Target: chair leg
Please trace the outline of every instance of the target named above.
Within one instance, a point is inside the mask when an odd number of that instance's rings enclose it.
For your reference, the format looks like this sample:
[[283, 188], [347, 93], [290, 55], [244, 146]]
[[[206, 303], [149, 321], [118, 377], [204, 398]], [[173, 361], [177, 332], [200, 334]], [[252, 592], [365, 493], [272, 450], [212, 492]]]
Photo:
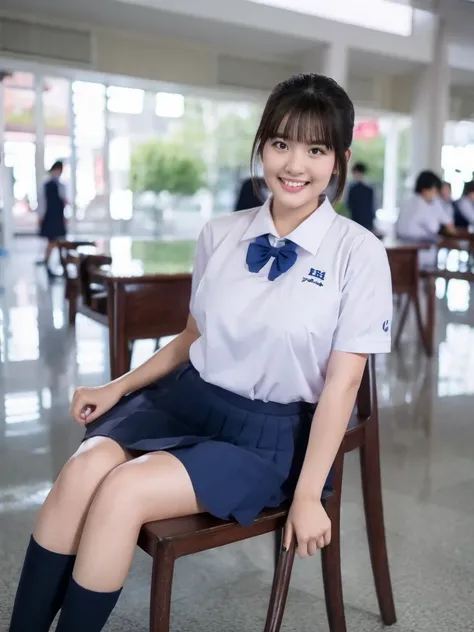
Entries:
[[281, 627], [283, 617], [286, 604], [296, 549], [296, 540], [294, 539], [288, 551], [283, 552], [280, 545], [278, 552], [278, 559], [273, 580], [271, 596], [265, 625], [264, 632], [279, 632]]
[[339, 485], [339, 490], [335, 489], [333, 495], [324, 506], [331, 521], [331, 541], [330, 545], [322, 549], [321, 553], [322, 569], [326, 606], [329, 628], [330, 632], [346, 632], [346, 626], [343, 595], [341, 565], [340, 530], [341, 490]]
[[274, 568], [276, 572], [280, 557], [281, 549], [283, 542], [284, 529], [277, 529], [274, 533]]
[[153, 558], [153, 563], [150, 604], [150, 632], [169, 632], [170, 628], [171, 604], [171, 598], [175, 559], [174, 553], [170, 547], [157, 544]]
[[400, 343], [401, 337], [405, 326], [409, 308], [410, 304], [410, 297], [406, 296], [405, 304], [401, 308], [400, 312], [400, 316], [394, 340], [394, 348], [398, 348]]
[[377, 596], [382, 620], [385, 625], [393, 625], [396, 621], [396, 615], [391, 582], [386, 543], [383, 509], [380, 465], [379, 444], [377, 428], [374, 424], [374, 427], [369, 428], [366, 434], [366, 442], [360, 449], [360, 454], [362, 486], [367, 533], [372, 568]]
[[418, 292], [417, 292], [413, 299], [415, 310], [417, 324], [422, 343], [426, 353], [429, 358], [432, 354], [432, 349], [430, 343], [430, 334], [424, 324], [421, 311], [421, 307], [420, 300]]

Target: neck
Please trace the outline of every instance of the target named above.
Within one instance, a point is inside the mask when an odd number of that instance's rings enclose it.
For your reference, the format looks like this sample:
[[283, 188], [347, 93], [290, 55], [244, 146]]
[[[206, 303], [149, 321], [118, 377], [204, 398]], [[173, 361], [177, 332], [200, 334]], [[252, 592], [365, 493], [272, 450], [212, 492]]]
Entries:
[[272, 200], [271, 207], [271, 212], [275, 227], [278, 233], [281, 237], [285, 237], [298, 227], [302, 223], [319, 207], [324, 199], [324, 197], [321, 197], [316, 204], [312, 203], [299, 208], [290, 210], [284, 207], [274, 199]]

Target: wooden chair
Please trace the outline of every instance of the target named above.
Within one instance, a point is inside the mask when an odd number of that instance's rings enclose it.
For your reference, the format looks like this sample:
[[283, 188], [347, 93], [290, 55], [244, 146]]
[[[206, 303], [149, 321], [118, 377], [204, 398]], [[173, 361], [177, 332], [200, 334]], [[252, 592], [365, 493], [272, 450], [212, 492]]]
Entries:
[[[370, 357], [358, 392], [357, 406], [334, 463], [332, 491], [323, 497], [323, 502], [332, 523], [332, 540], [330, 545], [322, 550], [322, 568], [327, 612], [330, 632], [346, 632], [341, 570], [340, 528], [341, 490], [342, 486], [344, 454], [359, 448], [365, 514], [371, 561], [380, 611], [384, 624], [390, 625], [396, 622], [396, 617], [388, 563], [383, 514], [379, 449], [378, 416], [374, 358]], [[278, 508], [265, 510], [249, 527], [243, 527], [236, 523], [219, 520], [207, 514], [154, 522], [144, 525], [141, 531], [138, 545], [153, 558], [150, 607], [150, 632], [169, 632], [171, 597], [174, 566], [177, 558], [275, 531], [276, 539], [277, 562], [265, 628], [265, 632], [279, 632], [286, 601], [295, 551], [294, 543], [288, 553], [282, 553], [280, 543], [289, 507], [288, 503]]]
[[[401, 248], [399, 249], [387, 250], [388, 259], [391, 271], [393, 294], [399, 298], [400, 312], [394, 338], [394, 347], [399, 348], [401, 337], [406, 324], [409, 309], [412, 304], [415, 311], [416, 320], [422, 344], [428, 356], [432, 355], [433, 351], [429, 343], [429, 338], [423, 322], [420, 299], [420, 271], [418, 257], [418, 253], [417, 249]], [[400, 302], [405, 299], [404, 305]]]
[[65, 282], [65, 299], [68, 304], [68, 320], [70, 325], [74, 325], [77, 311], [77, 303], [80, 293], [79, 266], [80, 262], [80, 257], [78, 253], [78, 248], [87, 248], [91, 250], [95, 250], [95, 243], [87, 240], [62, 240], [58, 242], [58, 249], [60, 261]]
[[80, 296], [77, 305], [77, 311], [104, 325], [108, 325], [107, 304], [108, 297], [106, 284], [97, 283], [93, 278], [93, 273], [101, 266], [111, 264], [112, 260], [110, 256], [102, 255], [87, 255], [81, 254], [79, 257], [79, 282]]

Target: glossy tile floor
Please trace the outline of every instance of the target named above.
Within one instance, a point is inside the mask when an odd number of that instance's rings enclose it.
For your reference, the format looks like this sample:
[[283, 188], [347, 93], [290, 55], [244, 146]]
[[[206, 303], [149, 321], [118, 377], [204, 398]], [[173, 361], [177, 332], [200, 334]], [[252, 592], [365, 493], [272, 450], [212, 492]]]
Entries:
[[[400, 352], [378, 360], [381, 433], [386, 526], [399, 623], [392, 629], [402, 632], [474, 632], [474, 546], [474, 310], [470, 288], [460, 281], [451, 283], [446, 297], [444, 284], [438, 285], [438, 358], [427, 362], [412, 331], [408, 331]], [[68, 417], [69, 398], [77, 384], [99, 384], [107, 379], [107, 333], [98, 325], [79, 316], [75, 332], [66, 326], [61, 282], [49, 285], [43, 271], [33, 265], [37, 250], [34, 242], [20, 241], [9, 265], [0, 262], [3, 293], [0, 297], [0, 629], [5, 631], [24, 551], [37, 510], [59, 469], [80, 441], [81, 431]], [[263, 538], [181, 560], [177, 567], [173, 606], [173, 630], [184, 632], [244, 632], [262, 630], [272, 573], [270, 539]], [[364, 523], [356, 457], [347, 458], [343, 510], [343, 573], [349, 632], [369, 632], [380, 630], [365, 538]], [[283, 630], [303, 632], [327, 631], [319, 562], [315, 559], [296, 564]], [[138, 551], [133, 570], [107, 631], [147, 631], [150, 560]], [[146, 341], [136, 346], [134, 362], [139, 362], [152, 352], [154, 343]]]

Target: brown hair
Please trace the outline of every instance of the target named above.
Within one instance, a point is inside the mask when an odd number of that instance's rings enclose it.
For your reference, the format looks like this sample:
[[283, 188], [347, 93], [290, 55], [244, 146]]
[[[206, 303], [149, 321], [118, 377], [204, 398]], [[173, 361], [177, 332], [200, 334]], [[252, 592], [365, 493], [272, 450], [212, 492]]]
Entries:
[[[268, 98], [253, 144], [251, 158], [251, 168], [254, 175], [257, 161], [262, 159], [263, 149], [267, 141], [273, 138], [280, 137], [307, 144], [322, 144], [335, 153], [334, 200], [340, 199], [344, 190], [347, 177], [347, 168], [346, 151], [351, 147], [354, 123], [354, 106], [347, 94], [333, 79], [318, 74], [302, 73], [293, 76], [277, 85]], [[285, 120], [283, 129], [280, 127]]]

